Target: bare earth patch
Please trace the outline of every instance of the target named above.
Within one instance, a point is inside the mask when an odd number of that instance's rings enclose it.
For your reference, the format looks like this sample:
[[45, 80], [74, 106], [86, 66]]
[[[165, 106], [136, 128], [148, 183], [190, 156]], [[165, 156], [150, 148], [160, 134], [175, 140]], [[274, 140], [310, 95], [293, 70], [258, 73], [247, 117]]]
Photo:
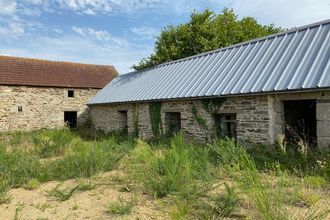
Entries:
[[[54, 181], [42, 184], [36, 190], [28, 190], [23, 188], [11, 189], [9, 192], [11, 199], [10, 203], [0, 205], [0, 219], [15, 219], [15, 215], [17, 219], [105, 219], [169, 219], [168, 214], [160, 210], [162, 205], [156, 200], [140, 192], [124, 192], [111, 180], [117, 178], [118, 172], [114, 171], [103, 174], [94, 181], [103, 183], [88, 191], [78, 192], [74, 194], [66, 201], [59, 201], [55, 198], [51, 197], [47, 193], [60, 184], [64, 187], [70, 188], [76, 186], [79, 182], [76, 180], [70, 180], [62, 182]], [[135, 204], [132, 209], [131, 213], [127, 215], [118, 216], [107, 212], [108, 203], [118, 202], [119, 198], [125, 201], [135, 200]]]

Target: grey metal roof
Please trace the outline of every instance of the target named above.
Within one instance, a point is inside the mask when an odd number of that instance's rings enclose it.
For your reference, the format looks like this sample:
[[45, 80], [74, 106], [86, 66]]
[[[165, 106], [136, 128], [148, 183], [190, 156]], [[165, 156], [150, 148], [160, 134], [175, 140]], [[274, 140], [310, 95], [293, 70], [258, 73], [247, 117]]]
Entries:
[[256, 93], [325, 88], [330, 88], [330, 19], [321, 22], [246, 42], [224, 48], [156, 66], [152, 68], [138, 72], [134, 72], [122, 75], [113, 80], [88, 102], [88, 104], [95, 104], [129, 102], [204, 97], [236, 95]]

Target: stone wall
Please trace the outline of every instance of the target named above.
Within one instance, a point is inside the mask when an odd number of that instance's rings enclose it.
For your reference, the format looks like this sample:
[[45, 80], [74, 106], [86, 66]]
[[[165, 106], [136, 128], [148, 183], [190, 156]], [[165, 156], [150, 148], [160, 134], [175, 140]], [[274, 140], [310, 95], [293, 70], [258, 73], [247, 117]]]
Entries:
[[318, 146], [323, 147], [330, 147], [330, 91], [322, 91], [318, 92], [312, 92], [290, 93], [273, 95], [272, 97], [273, 113], [272, 111], [273, 125], [273, 136], [275, 137], [279, 135], [284, 134], [284, 112], [283, 101], [288, 100], [295, 100], [312, 99], [316, 100], [316, 112], [317, 142]]
[[[78, 125], [83, 123], [89, 116], [89, 112], [85, 103], [96, 94], [98, 90], [94, 89], [69, 89], [74, 91], [74, 97], [68, 97], [67, 94], [68, 88], [33, 87], [21, 86], [0, 86], [0, 131], [30, 130], [44, 128], [52, 128], [59, 127], [64, 125], [64, 111], [77, 111], [78, 117]], [[18, 107], [22, 107], [22, 112], [18, 111]]]
[[[269, 142], [271, 138], [270, 123], [269, 97], [265, 96], [259, 96], [257, 97], [235, 97], [227, 99], [220, 107], [218, 113], [225, 114], [227, 113], [236, 114], [237, 122], [237, 137], [242, 140], [263, 143]], [[165, 116], [165, 112], [181, 112], [181, 130], [185, 137], [200, 142], [206, 142], [214, 132], [214, 121], [211, 114], [204, 108], [200, 100], [192, 100], [190, 101], [170, 101], [162, 102], [161, 117], [163, 131], [166, 131]], [[127, 110], [128, 114], [128, 130], [131, 134], [136, 128], [134, 126], [134, 113], [138, 114], [138, 126], [139, 136], [143, 138], [149, 138], [153, 137], [150, 119], [148, 103], [140, 103], [138, 104], [98, 105], [90, 106], [93, 124], [97, 128], [109, 132], [119, 130], [122, 125], [118, 118], [119, 111]], [[192, 112], [193, 106], [197, 109], [198, 116], [203, 118], [206, 123], [207, 129], [197, 122], [196, 117]]]
[[[236, 114], [237, 134], [237, 138], [241, 141], [269, 144], [275, 142], [278, 135], [284, 135], [284, 117], [283, 100], [313, 99], [317, 100], [316, 112], [317, 118], [317, 137], [319, 146], [326, 146], [330, 145], [330, 91], [323, 91], [321, 92], [308, 92], [255, 96], [233, 97], [228, 98], [222, 104], [217, 113], [224, 114]], [[181, 112], [181, 130], [186, 139], [204, 142], [208, 140], [214, 132], [214, 120], [211, 114], [204, 108], [201, 100], [184, 100], [182, 101], [166, 101], [162, 102], [161, 115], [163, 131], [166, 131], [165, 116], [165, 112]], [[153, 137], [149, 113], [149, 103], [137, 103], [139, 104], [96, 105], [90, 107], [93, 123], [96, 128], [109, 132], [118, 130], [121, 126], [118, 115], [118, 111], [125, 110], [128, 112], [128, 120], [127, 124], [129, 133], [133, 133], [135, 129], [134, 114], [138, 114], [137, 128], [139, 132], [139, 136], [143, 138], [149, 138]], [[193, 105], [197, 110], [198, 116], [204, 119], [207, 129], [198, 122], [192, 111]]]

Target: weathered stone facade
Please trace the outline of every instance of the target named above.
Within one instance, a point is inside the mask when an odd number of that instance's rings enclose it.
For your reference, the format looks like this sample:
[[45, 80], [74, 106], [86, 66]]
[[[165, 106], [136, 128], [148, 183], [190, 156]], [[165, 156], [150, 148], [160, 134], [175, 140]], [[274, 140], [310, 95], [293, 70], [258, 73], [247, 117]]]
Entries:
[[[286, 94], [245, 96], [237, 97], [230, 97], [225, 100], [217, 111], [220, 114], [235, 114], [236, 118], [236, 134], [238, 140], [266, 144], [275, 142], [277, 135], [284, 133], [284, 121], [283, 100], [310, 99], [317, 99], [317, 137], [319, 146], [326, 146], [330, 145], [330, 91], [324, 91], [322, 92], [306, 92]], [[109, 132], [118, 130], [122, 127], [122, 123], [120, 122], [119, 111], [127, 111], [127, 126], [130, 133], [134, 132], [136, 123], [133, 115], [138, 114], [138, 126], [139, 136], [143, 138], [151, 138], [153, 135], [149, 112], [149, 104], [145, 102], [146, 103], [128, 104], [91, 105], [90, 108], [92, 119], [95, 128]], [[181, 131], [187, 139], [203, 142], [209, 139], [214, 129], [214, 120], [211, 114], [205, 109], [201, 100], [185, 100], [181, 101], [166, 101], [162, 102], [161, 113], [163, 131], [166, 131], [165, 118], [165, 112], [180, 112], [181, 118]], [[196, 115], [193, 114], [193, 106], [197, 110], [198, 116], [204, 119], [207, 129], [197, 122]]]
[[[78, 125], [86, 121], [89, 116], [88, 108], [85, 103], [97, 93], [98, 89], [79, 89], [44, 87], [18, 86], [0, 86], [0, 131], [30, 130], [44, 128], [52, 128], [59, 127], [64, 125], [64, 111], [76, 111], [78, 116], [77, 121]], [[68, 97], [67, 93], [69, 89], [74, 91], [74, 97]], [[17, 110], [21, 107], [21, 111]]]

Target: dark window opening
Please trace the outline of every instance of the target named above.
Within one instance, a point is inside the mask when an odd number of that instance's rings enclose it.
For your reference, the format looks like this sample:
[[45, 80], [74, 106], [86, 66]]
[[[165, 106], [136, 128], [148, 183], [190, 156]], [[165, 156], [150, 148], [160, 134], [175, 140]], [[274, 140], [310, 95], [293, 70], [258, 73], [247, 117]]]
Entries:
[[283, 101], [284, 107], [285, 131], [285, 135], [286, 139], [289, 143], [296, 144], [301, 141], [303, 141], [307, 144], [315, 146], [316, 144], [316, 100], [295, 100], [291, 101]]
[[166, 112], [165, 114], [165, 118], [166, 134], [168, 135], [172, 135], [180, 131], [181, 129], [181, 113], [179, 112]]
[[118, 118], [119, 130], [122, 131], [127, 134], [128, 130], [128, 120], [127, 111], [118, 111]]
[[77, 112], [75, 111], [65, 111], [64, 114], [64, 122], [71, 128], [76, 128], [77, 126]]
[[216, 132], [217, 137], [225, 137], [236, 138], [236, 114], [214, 114], [213, 116], [215, 124]]
[[74, 90], [68, 90], [68, 97], [74, 97]]
[[22, 106], [18, 106], [18, 112], [23, 112], [23, 110]]

